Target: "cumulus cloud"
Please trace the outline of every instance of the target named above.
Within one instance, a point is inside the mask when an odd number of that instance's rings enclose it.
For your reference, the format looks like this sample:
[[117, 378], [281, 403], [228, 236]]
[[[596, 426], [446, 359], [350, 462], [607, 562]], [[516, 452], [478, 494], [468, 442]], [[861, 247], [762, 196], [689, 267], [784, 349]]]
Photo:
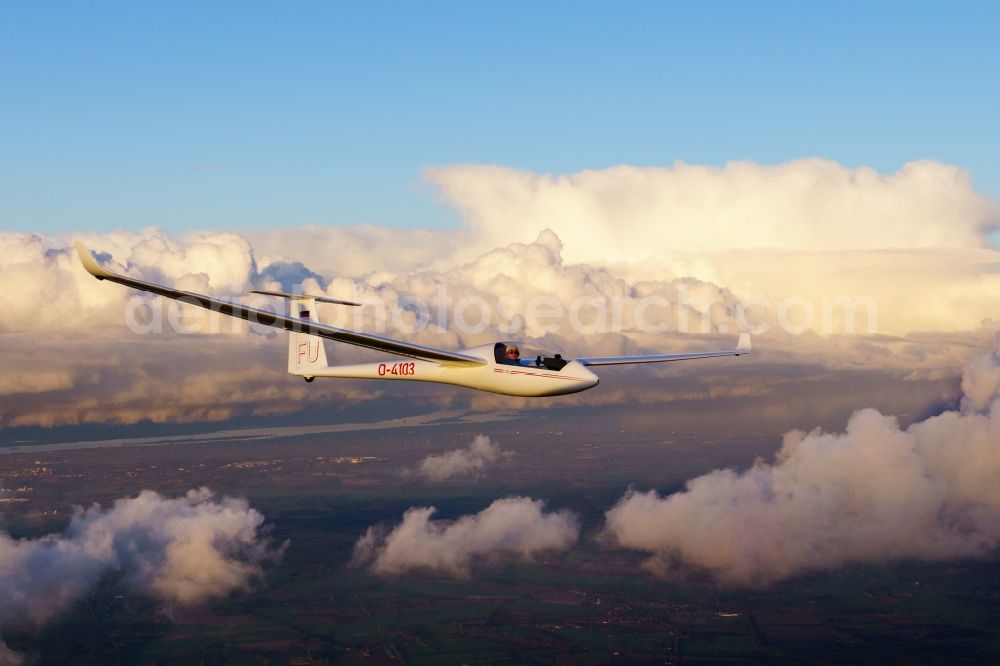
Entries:
[[[932, 161], [912, 162], [893, 174], [880, 174], [869, 168], [848, 168], [828, 160], [810, 159], [769, 166], [737, 161], [720, 168], [680, 164], [668, 168], [622, 166], [558, 176], [529, 173], [500, 167], [462, 166], [430, 170], [426, 175], [469, 224], [470, 246], [482, 251], [504, 245], [509, 238], [529, 239], [550, 228], [563, 242], [561, 257], [569, 265], [617, 266], [617, 274], [629, 283], [694, 277], [745, 298], [770, 301], [773, 316], [787, 298], [805, 299], [821, 318], [825, 299], [870, 299], [878, 305], [878, 332], [900, 335], [917, 331], [969, 330], [996, 311], [999, 290], [998, 253], [990, 248], [984, 232], [1000, 224], [1000, 207], [993, 201], [975, 193], [967, 171]], [[818, 321], [804, 328], [820, 330]]]
[[[123, 289], [109, 289], [95, 280], [82, 269], [69, 240], [22, 233], [0, 233], [0, 321], [0, 333], [23, 331], [77, 331], [98, 328], [112, 323], [120, 327], [125, 321], [126, 303], [136, 293]], [[89, 245], [114, 270], [157, 282], [173, 284], [179, 288], [228, 295], [241, 293], [256, 273], [254, 258], [248, 243], [242, 236], [229, 232], [207, 232], [176, 240], [154, 228], [136, 234], [117, 232], [101, 236], [84, 236]], [[221, 331], [233, 330], [233, 326], [226, 326]]]
[[107, 574], [116, 574], [132, 589], [171, 604], [187, 605], [218, 597], [245, 586], [253, 578], [262, 574], [262, 563], [278, 553], [262, 533], [263, 516], [241, 499], [226, 497], [215, 499], [207, 488], [201, 488], [178, 498], [165, 498], [149, 489], [132, 498], [119, 499], [108, 509], [95, 505], [87, 509], [77, 508], [66, 532], [33, 539], [16, 539], [0, 531], [0, 628], [14, 626], [37, 627], [64, 611]]
[[502, 458], [510, 457], [513, 453], [504, 450], [487, 436], [480, 434], [475, 437], [468, 447], [454, 450], [437, 455], [430, 455], [421, 461], [416, 470], [416, 474], [430, 481], [441, 481], [455, 477], [467, 477], [478, 473]]
[[308, 225], [302, 227], [252, 231], [246, 233], [261, 258], [260, 263], [263, 267], [288, 261], [298, 261], [323, 275], [354, 279], [366, 278], [374, 273], [391, 275], [396, 273], [430, 269], [437, 270], [454, 266], [457, 254], [462, 254], [474, 240], [463, 230], [402, 229], [365, 225], [346, 227]]
[[897, 248], [982, 248], [984, 232], [998, 223], [997, 204], [973, 192], [970, 176], [963, 169], [927, 160], [908, 163], [896, 174], [881, 174], [870, 168], [849, 168], [824, 159], [804, 159], [773, 166], [735, 161], [720, 168], [678, 163], [671, 167], [621, 166], [557, 176], [530, 173], [496, 166], [459, 166], [428, 170], [426, 177], [440, 188], [443, 197], [461, 211], [480, 240], [497, 246], [510, 237], [532, 237], [544, 228], [552, 228], [566, 243], [566, 258], [573, 263], [606, 263], [656, 260], [663, 250], [697, 252], [765, 248], [805, 250], [851, 250]]
[[995, 339], [995, 350], [990, 354], [971, 361], [963, 374], [962, 387], [964, 398], [967, 402], [965, 406], [967, 410], [982, 410], [987, 408], [1000, 390], [1000, 334]]
[[745, 585], [766, 584], [805, 572], [855, 562], [880, 562], [908, 558], [928, 561], [993, 555], [1000, 546], [1000, 489], [995, 482], [1000, 474], [1000, 355], [996, 351], [966, 366], [962, 384], [969, 391], [959, 410], [948, 411], [902, 429], [895, 419], [868, 408], [851, 417], [845, 433], [833, 434], [820, 431], [788, 433], [773, 463], [758, 461], [748, 471], [717, 470], [687, 482], [685, 490], [669, 496], [631, 490], [606, 514], [606, 532], [621, 546], [651, 553], [649, 569], [666, 576], [692, 568], [706, 570], [723, 582]]
[[529, 559], [543, 552], [565, 550], [577, 541], [579, 533], [577, 516], [566, 510], [545, 513], [543, 501], [522, 497], [498, 499], [480, 513], [463, 516], [454, 521], [431, 520], [437, 509], [430, 507], [412, 508], [406, 511], [400, 524], [391, 529], [381, 526], [370, 527], [355, 546], [353, 564], [367, 566], [377, 575], [399, 575], [414, 570], [424, 570], [457, 577], [467, 577], [474, 563], [502, 557]]

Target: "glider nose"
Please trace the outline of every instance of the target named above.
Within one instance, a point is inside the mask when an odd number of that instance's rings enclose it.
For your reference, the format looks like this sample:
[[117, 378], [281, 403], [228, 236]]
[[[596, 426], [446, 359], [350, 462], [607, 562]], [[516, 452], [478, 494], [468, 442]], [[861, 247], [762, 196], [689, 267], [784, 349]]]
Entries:
[[587, 382], [587, 388], [591, 388], [599, 384], [599, 377], [586, 367], [581, 365], [579, 366], [579, 374], [580, 378]]

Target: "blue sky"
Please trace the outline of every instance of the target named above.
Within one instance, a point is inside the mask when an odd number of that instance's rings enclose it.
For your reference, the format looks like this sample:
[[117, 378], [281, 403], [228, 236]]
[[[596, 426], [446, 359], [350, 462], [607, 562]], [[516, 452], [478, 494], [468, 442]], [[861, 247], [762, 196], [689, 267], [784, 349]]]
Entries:
[[1000, 98], [1000, 6], [996, 3], [475, 3], [81, 3], [4, 3], [0, 10], [0, 229], [49, 233], [158, 226], [177, 232], [205, 228], [247, 229], [312, 223], [447, 227], [457, 223], [456, 214], [438, 204], [419, 172], [430, 166], [486, 162], [556, 174], [617, 164], [670, 165], [676, 160], [710, 165], [745, 159], [771, 164], [813, 155], [890, 172], [909, 160], [931, 158], [969, 168], [978, 191], [1000, 200], [1000, 133], [995, 119]]

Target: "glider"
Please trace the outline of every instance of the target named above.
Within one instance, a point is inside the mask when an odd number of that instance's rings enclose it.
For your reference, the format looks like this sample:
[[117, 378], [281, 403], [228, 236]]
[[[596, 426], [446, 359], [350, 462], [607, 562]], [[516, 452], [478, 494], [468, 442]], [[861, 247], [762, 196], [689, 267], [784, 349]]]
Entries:
[[[290, 300], [290, 314], [286, 316], [201, 294], [172, 288], [113, 273], [102, 267], [82, 243], [77, 241], [76, 248], [84, 268], [98, 280], [106, 280], [256, 323], [289, 331], [288, 372], [310, 382], [319, 377], [424, 381], [456, 385], [506, 395], [529, 397], [553, 396], [580, 392], [597, 386], [600, 379], [588, 368], [595, 366], [667, 362], [748, 354], [751, 350], [749, 334], [740, 335], [737, 347], [731, 350], [649, 355], [565, 359], [559, 353], [521, 360], [516, 345], [500, 342], [457, 351], [434, 348], [363, 332], [343, 329], [321, 323], [315, 315], [317, 302], [359, 307], [359, 303], [324, 297], [271, 291], [253, 291]], [[323, 339], [350, 344], [407, 358], [377, 363], [330, 366], [327, 361]]]

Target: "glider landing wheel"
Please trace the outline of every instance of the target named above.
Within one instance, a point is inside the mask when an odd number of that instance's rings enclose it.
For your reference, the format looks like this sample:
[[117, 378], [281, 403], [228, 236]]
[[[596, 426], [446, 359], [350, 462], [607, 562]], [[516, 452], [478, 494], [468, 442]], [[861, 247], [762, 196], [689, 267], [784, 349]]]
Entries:
[[314, 381], [315, 377], [306, 377], [304, 378], [307, 383], [310, 383]]

